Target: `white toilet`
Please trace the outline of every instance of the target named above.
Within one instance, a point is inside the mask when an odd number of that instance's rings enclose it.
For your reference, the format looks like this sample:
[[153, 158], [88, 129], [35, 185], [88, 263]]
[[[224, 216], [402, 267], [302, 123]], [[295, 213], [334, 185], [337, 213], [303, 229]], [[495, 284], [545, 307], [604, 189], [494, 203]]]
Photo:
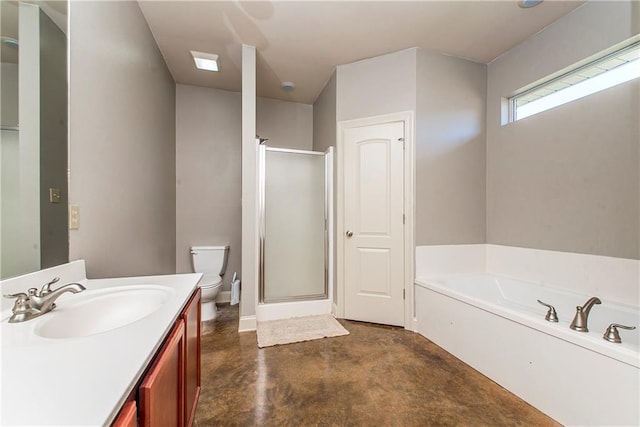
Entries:
[[215, 300], [222, 286], [222, 276], [225, 272], [228, 258], [229, 246], [193, 246], [190, 251], [194, 270], [197, 273], [204, 273], [202, 278], [199, 283], [202, 292], [201, 307], [201, 321], [212, 320], [216, 318], [216, 309]]

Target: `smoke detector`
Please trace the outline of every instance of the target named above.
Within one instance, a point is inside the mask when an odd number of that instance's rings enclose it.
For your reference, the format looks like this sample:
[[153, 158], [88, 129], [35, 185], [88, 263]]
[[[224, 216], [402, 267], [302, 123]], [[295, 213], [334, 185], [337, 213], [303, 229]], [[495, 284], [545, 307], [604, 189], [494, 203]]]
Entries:
[[281, 88], [286, 91], [292, 91], [296, 86], [294, 82], [286, 81], [281, 83]]
[[543, 2], [543, 0], [519, 0], [518, 2], [518, 6], [522, 8], [531, 8], [536, 6]]
[[17, 40], [13, 38], [4, 36], [3, 35], [0, 39], [2, 43], [8, 47], [15, 49], [18, 49], [19, 44]]

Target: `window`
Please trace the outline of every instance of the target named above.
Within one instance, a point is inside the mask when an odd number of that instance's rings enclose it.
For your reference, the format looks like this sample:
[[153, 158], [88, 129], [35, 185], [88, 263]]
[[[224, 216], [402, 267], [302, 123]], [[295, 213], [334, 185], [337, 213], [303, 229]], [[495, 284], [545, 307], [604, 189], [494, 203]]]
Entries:
[[545, 79], [545, 81], [530, 88], [525, 88], [509, 99], [509, 121], [513, 122], [600, 91], [634, 79], [640, 77], [640, 41], [635, 40], [632, 44], [627, 42], [623, 47], [616, 48], [613, 52], [609, 49], [597, 55], [586, 63], [576, 65], [557, 76]]

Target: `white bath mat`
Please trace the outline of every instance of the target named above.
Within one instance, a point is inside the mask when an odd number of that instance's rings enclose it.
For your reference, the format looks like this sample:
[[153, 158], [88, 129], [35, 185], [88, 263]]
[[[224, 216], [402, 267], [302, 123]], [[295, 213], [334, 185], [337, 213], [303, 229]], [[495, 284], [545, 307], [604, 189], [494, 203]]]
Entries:
[[257, 333], [258, 347], [262, 348], [272, 346], [312, 340], [328, 337], [332, 337], [348, 335], [349, 333], [331, 314], [311, 316], [269, 321], [258, 322], [257, 327]]

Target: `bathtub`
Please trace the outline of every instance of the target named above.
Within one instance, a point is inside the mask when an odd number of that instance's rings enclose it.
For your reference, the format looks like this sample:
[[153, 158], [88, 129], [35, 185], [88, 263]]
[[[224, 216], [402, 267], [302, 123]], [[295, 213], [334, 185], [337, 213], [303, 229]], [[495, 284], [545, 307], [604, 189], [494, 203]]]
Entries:
[[[415, 284], [417, 332], [559, 422], [566, 425], [640, 425], [640, 331], [620, 330], [621, 344], [610, 343], [601, 337], [610, 322], [640, 327], [640, 310], [636, 307], [612, 303], [600, 296], [602, 304], [593, 306], [588, 321], [589, 333], [572, 331], [569, 326], [578, 305], [583, 305], [590, 296], [488, 274], [444, 276], [435, 278], [417, 278]], [[536, 302], [537, 298], [556, 307], [559, 319], [558, 324], [545, 321], [546, 308]]]

